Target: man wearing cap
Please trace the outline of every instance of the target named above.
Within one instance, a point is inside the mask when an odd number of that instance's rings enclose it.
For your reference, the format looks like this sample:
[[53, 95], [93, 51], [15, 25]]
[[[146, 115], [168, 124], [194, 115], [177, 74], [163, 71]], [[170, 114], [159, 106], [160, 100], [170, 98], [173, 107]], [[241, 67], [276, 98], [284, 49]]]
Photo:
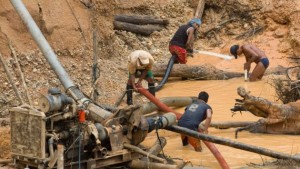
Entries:
[[[128, 63], [129, 77], [126, 88], [127, 99], [127, 103], [128, 105], [132, 105], [133, 104], [132, 97], [133, 90], [137, 91], [137, 89], [136, 85], [141, 87], [141, 83], [143, 79], [147, 80], [148, 84], [148, 89], [150, 93], [154, 96], [155, 96], [155, 90], [154, 79], [152, 71], [152, 67], [154, 63], [154, 60], [152, 56], [149, 52], [142, 50], [136, 50], [131, 53], [130, 54], [128, 58]], [[139, 80], [135, 84], [135, 79], [138, 75], [139, 76]]]
[[193, 18], [192, 20], [188, 22], [188, 24], [180, 26], [169, 43], [169, 50], [172, 55], [176, 55], [176, 61], [177, 63], [186, 64], [187, 60], [187, 50], [189, 53], [193, 53], [193, 44], [196, 31], [200, 26], [201, 24], [201, 20], [198, 18]]
[[[208, 128], [211, 122], [213, 112], [211, 107], [207, 104], [209, 96], [207, 92], [203, 91], [201, 91], [198, 96], [198, 99], [193, 101], [193, 103], [189, 105], [185, 108], [185, 111], [181, 118], [178, 121], [178, 126], [184, 127], [189, 129], [192, 130], [202, 132], [206, 134], [208, 133]], [[195, 138], [191, 137], [181, 134], [181, 137], [183, 146], [188, 146], [186, 145], [190, 144], [194, 147], [195, 151], [202, 151], [200, 140]], [[204, 126], [200, 123], [205, 120]]]
[[235, 56], [236, 60], [238, 56], [239, 55], [243, 53], [246, 59], [246, 63], [244, 63], [244, 71], [245, 69], [248, 73], [250, 71], [251, 65], [252, 62], [256, 63], [256, 65], [251, 74], [249, 77], [249, 80], [252, 81], [261, 80], [265, 72], [269, 65], [269, 61], [265, 53], [261, 50], [255, 46], [251, 44], [245, 44], [247, 45], [238, 46], [240, 45], [235, 45], [231, 46], [230, 50], [231, 54]]

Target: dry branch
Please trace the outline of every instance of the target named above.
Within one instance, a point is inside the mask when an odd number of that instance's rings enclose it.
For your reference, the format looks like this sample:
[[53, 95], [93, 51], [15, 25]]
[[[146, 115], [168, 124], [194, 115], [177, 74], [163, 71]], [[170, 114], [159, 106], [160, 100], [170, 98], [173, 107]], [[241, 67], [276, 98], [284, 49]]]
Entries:
[[6, 64], [4, 59], [1, 54], [0, 52], [0, 61], [1, 61], [7, 75], [9, 82], [10, 82], [15, 93], [20, 102], [20, 104], [24, 104], [24, 102], [14, 82], [13, 83], [13, 79], [12, 76], [10, 72], [11, 72]]
[[24, 76], [19, 63], [16, 53], [12, 45], [12, 43], [13, 42], [9, 41], [9, 47], [11, 51], [15, 62], [17, 66], [17, 68], [20, 74], [23, 86], [25, 90], [28, 101], [31, 106], [33, 105], [33, 103], [30, 97], [27, 86], [25, 80]]

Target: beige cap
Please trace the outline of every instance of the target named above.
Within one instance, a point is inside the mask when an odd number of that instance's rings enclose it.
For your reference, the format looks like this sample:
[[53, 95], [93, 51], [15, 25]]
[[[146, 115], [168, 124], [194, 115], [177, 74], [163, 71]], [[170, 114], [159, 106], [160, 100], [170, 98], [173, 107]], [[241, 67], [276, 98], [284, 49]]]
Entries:
[[139, 56], [139, 59], [143, 65], [149, 64], [149, 57], [145, 56], [146, 55], [143, 55]]

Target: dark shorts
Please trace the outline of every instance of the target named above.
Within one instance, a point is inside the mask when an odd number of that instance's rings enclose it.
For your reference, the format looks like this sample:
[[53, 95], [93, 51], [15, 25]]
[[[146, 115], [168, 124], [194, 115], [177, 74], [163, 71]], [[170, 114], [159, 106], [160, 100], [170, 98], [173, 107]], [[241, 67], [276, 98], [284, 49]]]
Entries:
[[259, 61], [264, 65], [265, 69], [267, 69], [269, 65], [269, 61], [268, 58], [263, 58]]

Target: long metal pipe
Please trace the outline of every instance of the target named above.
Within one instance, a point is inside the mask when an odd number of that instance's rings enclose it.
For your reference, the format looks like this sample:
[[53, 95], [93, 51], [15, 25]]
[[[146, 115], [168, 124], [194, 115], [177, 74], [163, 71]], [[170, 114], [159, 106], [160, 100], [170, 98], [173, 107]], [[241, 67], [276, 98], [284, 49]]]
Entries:
[[101, 108], [93, 103], [87, 98], [84, 95], [74, 84], [67, 73], [58, 60], [56, 55], [45, 38], [33, 19], [22, 1], [23, 0], [10, 0], [12, 5], [13, 5], [19, 15], [24, 23], [31, 34], [34, 40], [37, 44], [44, 55], [44, 56], [59, 79], [64, 87], [72, 96], [76, 101], [79, 101], [84, 104], [87, 105], [87, 109], [89, 110], [88, 114], [88, 118], [95, 120], [97, 122], [101, 122], [105, 119], [112, 115], [111, 113]]
[[62, 84], [66, 90], [70, 88], [71, 87], [75, 86], [73, 82], [70, 78], [69, 76], [58, 60], [56, 55], [38, 27], [23, 3], [22, 0], [10, 0], [11, 4], [12, 4], [24, 23], [31, 34], [34, 40], [37, 44], [41, 50], [45, 57], [48, 62], [60, 80]]
[[235, 148], [247, 151], [256, 153], [275, 158], [280, 159], [291, 159], [299, 162], [300, 161], [300, 157], [289, 155], [291, 154], [286, 154], [278, 152], [261, 147], [254, 146], [239, 142], [234, 141], [227, 139], [201, 133], [182, 127], [174, 125], [169, 127], [168, 127], [165, 129], [171, 131], [175, 132], [189, 136], [214, 143], [232, 147]]

